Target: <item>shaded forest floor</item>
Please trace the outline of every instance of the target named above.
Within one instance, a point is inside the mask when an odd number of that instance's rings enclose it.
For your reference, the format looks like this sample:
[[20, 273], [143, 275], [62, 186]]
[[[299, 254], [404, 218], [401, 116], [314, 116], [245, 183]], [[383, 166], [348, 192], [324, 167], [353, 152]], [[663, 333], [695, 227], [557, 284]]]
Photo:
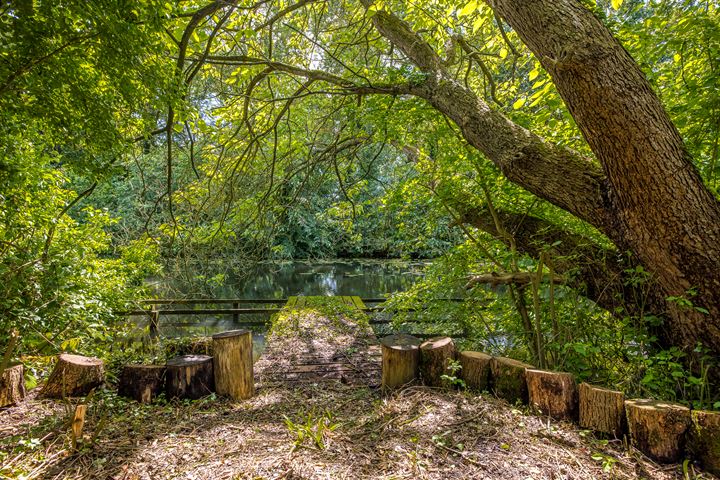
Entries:
[[141, 405], [106, 394], [97, 395], [89, 410], [85, 437], [77, 453], [72, 454], [67, 429], [71, 410], [57, 401], [33, 400], [0, 413], [0, 449], [10, 454], [2, 460], [2, 474], [11, 478], [112, 479], [151, 479], [172, 478], [197, 479], [357, 479], [361, 478], [496, 479], [684, 478], [680, 465], [661, 467], [644, 459], [639, 452], [626, 450], [621, 442], [604, 443], [584, 434], [571, 424], [549, 422], [487, 395], [479, 396], [441, 392], [422, 387], [411, 387], [385, 398], [370, 388], [349, 386], [338, 382], [319, 386], [310, 384], [264, 390], [249, 401], [235, 403], [225, 400], [208, 398], [192, 402]]
[[[658, 466], [619, 441], [605, 442], [569, 423], [559, 423], [532, 414], [527, 407], [515, 407], [489, 395], [447, 392], [414, 385], [384, 397], [377, 388], [334, 380], [319, 382], [263, 382], [262, 370], [257, 395], [248, 401], [234, 402], [212, 396], [196, 401], [162, 401], [144, 406], [121, 398], [108, 391], [98, 392], [90, 399], [84, 437], [73, 452], [68, 430], [73, 404], [35, 398], [35, 391], [23, 405], [0, 411], [0, 478], [93, 479], [400, 479], [584, 479], [601, 478], [630, 479], [667, 479], [684, 478], [682, 465]], [[317, 312], [293, 317], [294, 328], [300, 328], [317, 353], [337, 347], [348, 338], [334, 334], [334, 326], [319, 330]], [[697, 473], [688, 465], [689, 478], [713, 478]], [[287, 330], [281, 334], [287, 342]]]

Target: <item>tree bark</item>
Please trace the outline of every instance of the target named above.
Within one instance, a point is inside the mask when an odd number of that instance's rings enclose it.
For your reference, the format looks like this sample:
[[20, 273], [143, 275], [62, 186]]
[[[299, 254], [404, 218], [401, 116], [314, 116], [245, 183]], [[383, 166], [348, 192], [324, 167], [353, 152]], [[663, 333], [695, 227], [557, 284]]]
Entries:
[[525, 374], [528, 389], [529, 403], [540, 410], [544, 414], [557, 419], [574, 420], [577, 415], [578, 395], [575, 379], [572, 374], [563, 372], [554, 372], [532, 369], [526, 369]]
[[186, 355], [169, 360], [166, 364], [166, 389], [168, 398], [182, 398], [197, 399], [210, 394], [214, 391], [213, 361], [212, 357], [205, 355]]
[[625, 396], [623, 392], [610, 390], [592, 386], [586, 383], [582, 383], [579, 388], [579, 423], [581, 427], [591, 429], [595, 431], [611, 435], [616, 438], [620, 438], [626, 430], [625, 401]]
[[667, 463], [672, 463], [681, 459], [686, 443], [686, 434], [691, 421], [690, 410], [686, 407], [675, 403], [650, 400], [639, 399], [635, 400], [626, 400], [625, 405], [627, 416], [628, 426], [633, 445], [648, 456], [660, 462]]
[[435, 387], [450, 387], [451, 383], [446, 379], [442, 379], [443, 375], [452, 375], [448, 368], [450, 363], [455, 357], [455, 347], [454, 343], [450, 337], [437, 337], [425, 341], [420, 346], [420, 375], [422, 380], [425, 385]]
[[24, 399], [26, 395], [23, 371], [25, 370], [22, 364], [7, 367], [0, 375], [0, 408], [21, 403]]
[[471, 351], [462, 351], [459, 356], [459, 360], [462, 367], [460, 373], [462, 378], [468, 390], [481, 391], [489, 390], [490, 386], [490, 373], [492, 356], [484, 353]]
[[703, 468], [716, 476], [720, 476], [720, 412], [702, 411], [692, 411], [692, 422], [688, 449], [694, 458], [700, 461]]
[[60, 354], [57, 362], [51, 374], [41, 392], [41, 397], [52, 398], [60, 398], [82, 396], [87, 394], [104, 382], [104, 362], [98, 358], [67, 354]]
[[125, 365], [119, 378], [118, 389], [118, 394], [127, 397], [132, 398], [141, 403], [149, 403], [165, 390], [165, 385], [166, 367], [161, 365]]
[[382, 361], [382, 377], [381, 384], [383, 389], [393, 389], [409, 383], [418, 378], [419, 372], [420, 354], [419, 347], [421, 340], [410, 335], [403, 334], [387, 336], [381, 339]]
[[519, 401], [525, 404], [528, 404], [528, 391], [525, 374], [526, 368], [533, 368], [533, 366], [516, 360], [504, 357], [493, 357], [491, 364], [491, 384], [495, 395], [506, 400], [511, 404]]
[[254, 393], [253, 358], [253, 351], [252, 334], [250, 330], [235, 330], [213, 335], [214, 367], [214, 375], [217, 394], [228, 396], [235, 400], [250, 399]]

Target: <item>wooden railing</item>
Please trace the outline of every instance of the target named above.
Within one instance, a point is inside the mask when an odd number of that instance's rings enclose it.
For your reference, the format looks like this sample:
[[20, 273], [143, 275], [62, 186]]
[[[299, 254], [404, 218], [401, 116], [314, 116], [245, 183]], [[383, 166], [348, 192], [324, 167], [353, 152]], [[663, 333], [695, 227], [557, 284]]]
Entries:
[[[289, 299], [249, 299], [228, 298], [224, 299], [142, 299], [137, 303], [150, 307], [122, 312], [118, 313], [125, 316], [149, 315], [149, 331], [151, 336], [157, 336], [160, 322], [160, 315], [232, 315], [233, 322], [248, 326], [265, 326], [265, 321], [240, 321], [239, 315], [252, 314], [265, 314], [281, 312]], [[358, 309], [369, 313], [389, 310], [379, 304], [386, 302], [387, 298], [360, 298], [364, 304], [376, 304], [376, 305]], [[164, 306], [177, 306], [203, 305], [232, 305], [232, 308], [157, 308]], [[388, 324], [392, 322], [387, 319], [371, 318], [370, 324]], [[442, 298], [433, 301], [464, 302], [463, 298]], [[264, 307], [240, 308], [240, 305], [279, 305], [271, 308]], [[171, 326], [192, 326], [196, 323], [185, 322], [183, 323], [172, 323]], [[402, 312], [414, 312], [419, 309], [403, 309]]]

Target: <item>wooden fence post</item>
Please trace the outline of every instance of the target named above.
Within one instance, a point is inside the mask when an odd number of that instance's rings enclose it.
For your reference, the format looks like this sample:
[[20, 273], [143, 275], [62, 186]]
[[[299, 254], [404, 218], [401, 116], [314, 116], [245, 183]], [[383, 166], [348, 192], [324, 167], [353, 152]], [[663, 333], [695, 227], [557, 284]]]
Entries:
[[159, 333], [159, 325], [160, 313], [157, 307], [157, 305], [153, 305], [151, 309], [151, 313], [149, 327], [149, 333], [151, 338], [157, 338]]

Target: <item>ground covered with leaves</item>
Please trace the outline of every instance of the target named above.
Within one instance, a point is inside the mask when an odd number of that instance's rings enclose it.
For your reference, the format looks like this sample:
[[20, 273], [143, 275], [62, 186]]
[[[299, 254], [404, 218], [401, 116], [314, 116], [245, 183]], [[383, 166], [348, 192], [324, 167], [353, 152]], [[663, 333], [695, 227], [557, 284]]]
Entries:
[[443, 392], [422, 387], [410, 387], [384, 398], [377, 390], [334, 382], [260, 390], [252, 400], [236, 403], [211, 397], [191, 402], [158, 402], [147, 406], [127, 401], [107, 392], [96, 395], [89, 410], [85, 433], [77, 451], [72, 451], [68, 430], [71, 406], [50, 400], [29, 400], [25, 405], [0, 412], [0, 448], [3, 452], [1, 475], [11, 478], [98, 479], [258, 479], [417, 478], [440, 479], [463, 478], [494, 479], [683, 478], [681, 465], [659, 467], [619, 442], [601, 442], [570, 424], [554, 423], [487, 395], [478, 396], [457, 392]]
[[[73, 450], [69, 428], [74, 403], [36, 399], [36, 390], [23, 405], [0, 411], [0, 478], [93, 479], [395, 479], [583, 479], [598, 478], [637, 479], [712, 478], [695, 471], [691, 464], [662, 466], [653, 463], [621, 441], [603, 441], [569, 423], [559, 423], [534, 414], [525, 407], [513, 406], [488, 394], [446, 391], [413, 385], [387, 395], [372, 386], [374, 382], [346, 382], [344, 378], [319, 381], [279, 381], [270, 356], [301, 359], [305, 348], [293, 350], [290, 339], [294, 334], [318, 358], [336, 362], [340, 357], [354, 365], [357, 340], [370, 341], [369, 327], [348, 318], [351, 312], [338, 307], [333, 310], [307, 310], [279, 316], [269, 338], [270, 348], [256, 366], [259, 383], [256, 395], [248, 401], [234, 402], [212, 396], [194, 401], [159, 401], [143, 405], [117, 397], [110, 389], [96, 392], [90, 400], [84, 435]], [[293, 369], [292, 360], [282, 368]]]

